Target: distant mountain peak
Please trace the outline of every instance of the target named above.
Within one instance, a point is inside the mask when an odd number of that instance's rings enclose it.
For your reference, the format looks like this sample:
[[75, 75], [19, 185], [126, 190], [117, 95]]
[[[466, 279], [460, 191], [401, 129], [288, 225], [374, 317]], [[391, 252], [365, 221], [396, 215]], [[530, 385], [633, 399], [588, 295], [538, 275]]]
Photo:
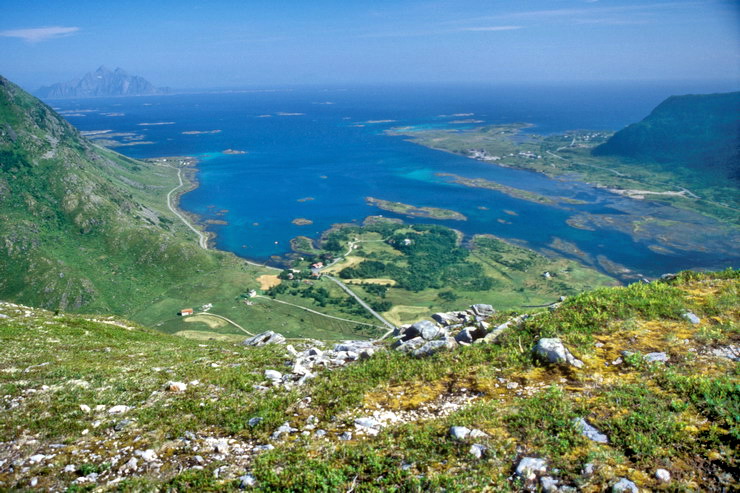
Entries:
[[79, 98], [148, 95], [169, 93], [169, 88], [158, 88], [142, 77], [128, 74], [125, 70], [119, 67], [112, 71], [102, 64], [95, 72], [89, 72], [82, 77], [73, 79], [67, 82], [62, 82], [40, 88], [36, 93], [38, 97], [51, 99], [62, 98]]

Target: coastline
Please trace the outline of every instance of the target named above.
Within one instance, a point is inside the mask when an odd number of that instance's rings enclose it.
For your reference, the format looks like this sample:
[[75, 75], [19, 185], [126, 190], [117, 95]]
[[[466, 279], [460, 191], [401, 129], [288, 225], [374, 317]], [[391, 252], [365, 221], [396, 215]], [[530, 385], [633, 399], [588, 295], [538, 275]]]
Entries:
[[[179, 171], [183, 184], [176, 187], [169, 192], [172, 209], [181, 216], [188, 227], [197, 231], [201, 237], [205, 237], [205, 245], [200, 244], [205, 249], [234, 255], [241, 260], [250, 265], [279, 271], [283, 269], [264, 263], [260, 263], [232, 252], [217, 248], [215, 242], [218, 234], [207, 229], [205, 219], [200, 215], [183, 209], [180, 205], [180, 199], [183, 195], [199, 188], [200, 184], [197, 178], [199, 160], [192, 156], [168, 156], [157, 158], [150, 158], [149, 161], [161, 166], [166, 166]], [[172, 160], [180, 160], [180, 166], [174, 166], [168, 163]]]

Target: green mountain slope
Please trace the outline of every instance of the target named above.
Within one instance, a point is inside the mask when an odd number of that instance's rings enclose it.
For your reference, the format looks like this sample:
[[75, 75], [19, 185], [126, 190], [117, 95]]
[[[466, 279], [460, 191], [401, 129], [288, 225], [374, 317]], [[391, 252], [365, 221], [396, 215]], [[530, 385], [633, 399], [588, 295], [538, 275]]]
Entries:
[[684, 168], [701, 181], [721, 182], [727, 179], [740, 181], [740, 98], [740, 92], [719, 94], [674, 96], [661, 103], [648, 117], [619, 131], [606, 142], [593, 150], [594, 155], [615, 155], [662, 163], [669, 167]]
[[[238, 491], [240, 484], [264, 491], [534, 491], [548, 476], [562, 486], [585, 491], [608, 491], [624, 477], [642, 491], [732, 491], [738, 484], [737, 444], [740, 439], [740, 387], [737, 380], [740, 312], [737, 271], [710, 274], [683, 273], [673, 280], [602, 289], [572, 297], [556, 308], [512, 324], [493, 341], [444, 350], [423, 358], [380, 347], [371, 356], [341, 365], [314, 365], [315, 377], [299, 385], [289, 365], [304, 350], [321, 359], [333, 349], [311, 340], [291, 340], [292, 349], [284, 345], [249, 347], [216, 341], [191, 341], [148, 330], [119, 318], [64, 315], [0, 302], [0, 490], [103, 491]], [[559, 338], [582, 366], [542, 364], [533, 355], [532, 348], [542, 338]], [[544, 459], [546, 472], [516, 475], [524, 457]], [[585, 436], [575, 423], [582, 417], [603, 436]], [[266, 369], [289, 374], [288, 385], [270, 381]], [[486, 319], [492, 329], [514, 314], [497, 313]], [[481, 431], [465, 438], [463, 429], [451, 434], [453, 425]], [[697, 317], [693, 322], [684, 315], [688, 309]]]
[[[0, 298], [24, 302], [51, 309], [94, 311], [132, 315], [173, 287], [198, 281], [208, 275], [244, 271], [240, 281], [244, 289], [254, 276], [233, 256], [204, 250], [199, 247], [193, 233], [166, 207], [165, 194], [178, 184], [176, 169], [153, 163], [143, 163], [95, 146], [47, 106], [5, 79], [0, 78], [0, 243]], [[182, 290], [181, 302], [187, 303], [186, 290]]]

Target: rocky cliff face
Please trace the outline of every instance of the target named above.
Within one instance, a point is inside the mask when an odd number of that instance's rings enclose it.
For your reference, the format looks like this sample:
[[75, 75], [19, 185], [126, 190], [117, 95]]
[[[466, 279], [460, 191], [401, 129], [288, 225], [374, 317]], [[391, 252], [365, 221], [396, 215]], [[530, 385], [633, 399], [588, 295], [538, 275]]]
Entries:
[[37, 91], [36, 96], [43, 98], [70, 98], [143, 95], [162, 94], [170, 91], [166, 88], [158, 88], [142, 77], [128, 74], [120, 67], [112, 71], [101, 65], [95, 72], [89, 72], [80, 79], [76, 79], [43, 87]]

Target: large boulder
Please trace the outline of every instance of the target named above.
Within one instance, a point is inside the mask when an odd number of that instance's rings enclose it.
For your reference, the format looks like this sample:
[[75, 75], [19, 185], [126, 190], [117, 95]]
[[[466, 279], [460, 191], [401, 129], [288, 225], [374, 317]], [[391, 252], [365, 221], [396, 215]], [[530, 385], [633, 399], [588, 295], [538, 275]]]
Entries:
[[432, 315], [432, 318], [438, 323], [443, 326], [448, 326], [455, 325], [463, 323], [466, 319], [466, 312], [452, 311], [454, 312], [446, 312], [436, 313]]
[[442, 329], [434, 323], [428, 320], [423, 320], [413, 324], [412, 326], [408, 328], [404, 334], [403, 339], [408, 340], [418, 337], [421, 337], [426, 340], [433, 340], [443, 333]]
[[286, 338], [280, 334], [272, 331], [268, 331], [263, 333], [258, 334], [243, 341], [242, 345], [249, 346], [258, 347], [263, 346], [269, 344], [282, 344], [286, 342]]
[[578, 368], [582, 368], [584, 364], [583, 362], [574, 357], [559, 338], [541, 338], [532, 350], [536, 358], [546, 363], [553, 364], [566, 364]]
[[495, 313], [495, 309], [491, 305], [485, 304], [475, 304], [470, 307], [476, 316], [483, 317], [490, 317]]

